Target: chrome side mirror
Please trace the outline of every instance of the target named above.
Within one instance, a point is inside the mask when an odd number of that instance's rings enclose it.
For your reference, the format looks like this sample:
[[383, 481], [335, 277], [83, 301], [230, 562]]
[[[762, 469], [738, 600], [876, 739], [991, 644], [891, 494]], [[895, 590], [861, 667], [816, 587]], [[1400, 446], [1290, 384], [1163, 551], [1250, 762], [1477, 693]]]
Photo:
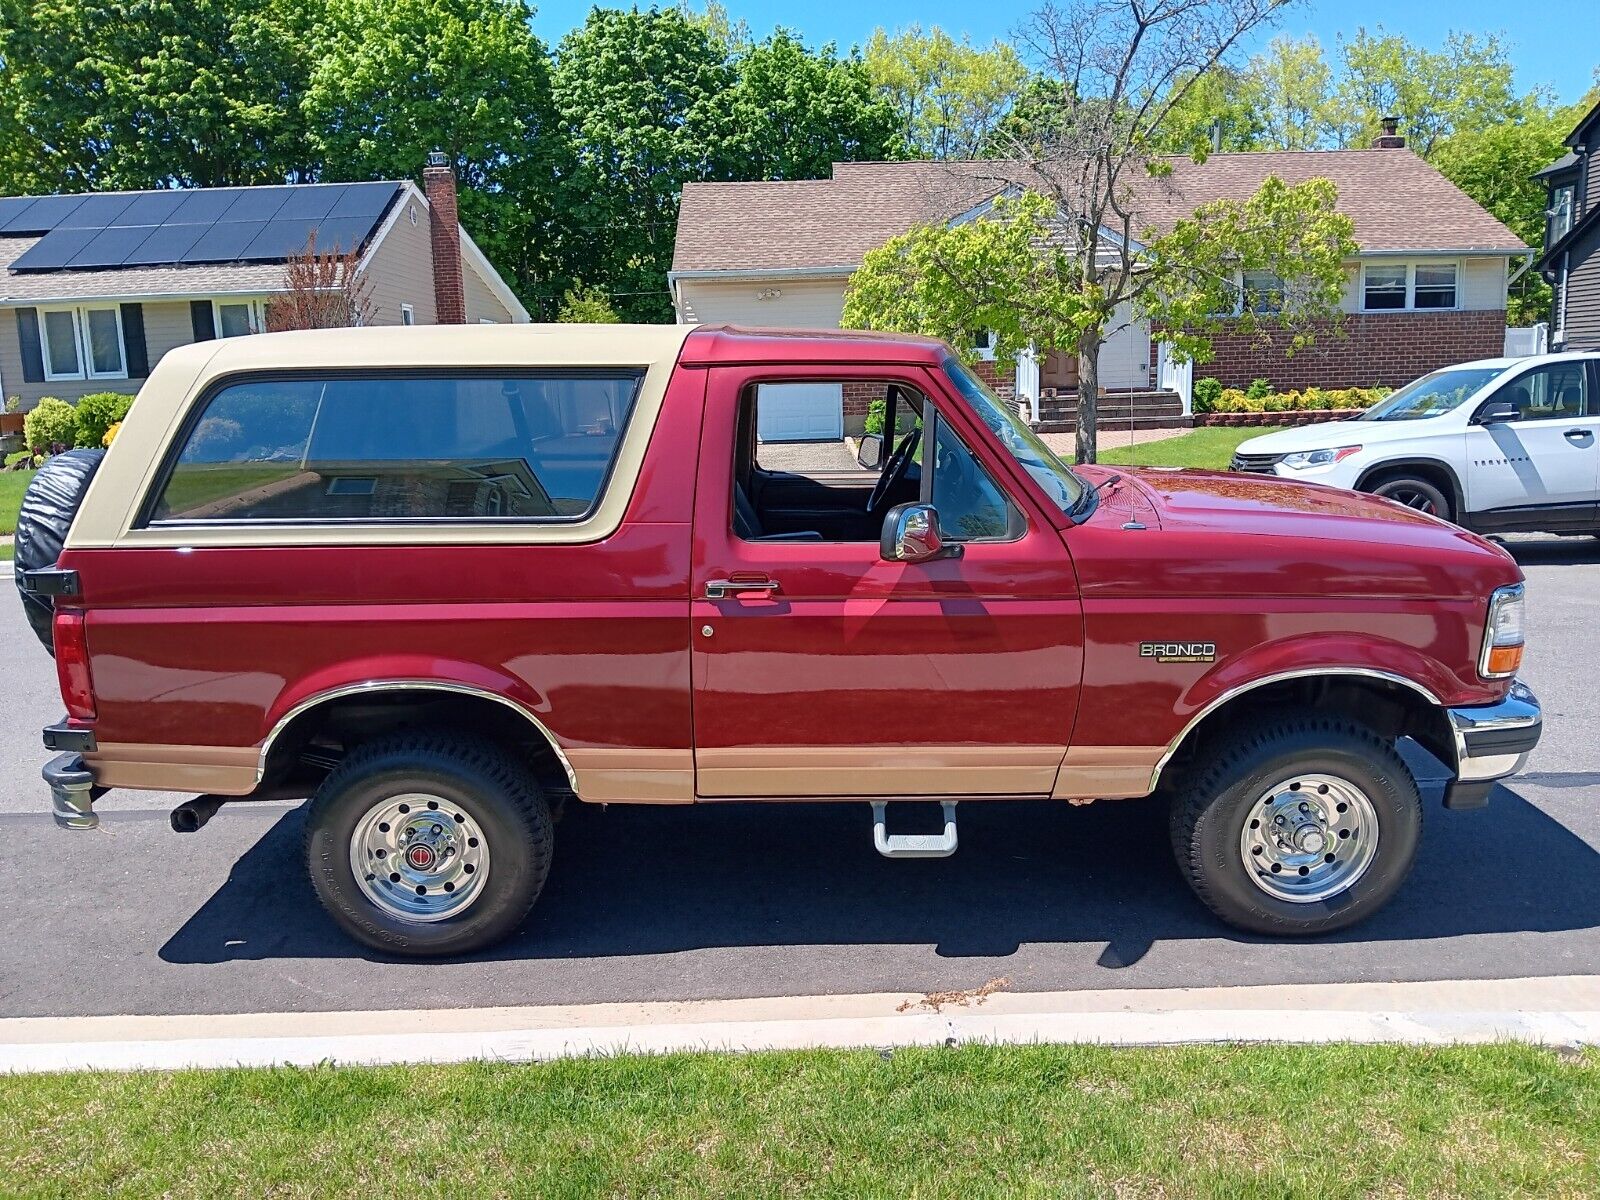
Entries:
[[892, 508], [886, 516], [880, 542], [881, 558], [886, 561], [914, 563], [962, 556], [964, 549], [963, 543], [946, 543], [941, 534], [937, 512], [931, 504], [905, 503]]
[[857, 463], [865, 470], [881, 470], [883, 464], [884, 440], [880, 434], [866, 434], [860, 440], [857, 452]]

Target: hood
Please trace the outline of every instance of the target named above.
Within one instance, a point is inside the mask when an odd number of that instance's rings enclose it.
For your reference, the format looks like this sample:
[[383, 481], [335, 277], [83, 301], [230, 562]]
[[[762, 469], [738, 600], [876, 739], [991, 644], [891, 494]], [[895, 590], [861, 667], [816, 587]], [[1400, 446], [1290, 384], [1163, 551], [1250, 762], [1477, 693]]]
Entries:
[[1126, 471], [1155, 509], [1160, 528], [1160, 551], [1169, 588], [1244, 595], [1349, 595], [1403, 597], [1484, 597], [1495, 587], [1518, 581], [1522, 574], [1509, 554], [1480, 536], [1388, 500], [1352, 491], [1261, 476], [1191, 470], [1146, 469]]
[[1457, 431], [1448, 420], [1450, 413], [1416, 420], [1374, 421], [1332, 421], [1292, 427], [1248, 439], [1240, 444], [1237, 452], [1243, 455], [1279, 455], [1296, 452], [1356, 445], [1370, 446]]

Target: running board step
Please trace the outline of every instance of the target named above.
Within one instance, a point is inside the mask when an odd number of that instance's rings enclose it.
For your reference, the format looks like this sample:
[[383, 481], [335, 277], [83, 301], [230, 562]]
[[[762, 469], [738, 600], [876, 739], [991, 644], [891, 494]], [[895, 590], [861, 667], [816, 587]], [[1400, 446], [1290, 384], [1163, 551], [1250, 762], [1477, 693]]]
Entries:
[[872, 801], [871, 805], [873, 816], [874, 845], [878, 853], [888, 858], [940, 858], [952, 856], [958, 848], [956, 801], [941, 801], [945, 831], [941, 834], [907, 834], [889, 835], [886, 826], [887, 801]]

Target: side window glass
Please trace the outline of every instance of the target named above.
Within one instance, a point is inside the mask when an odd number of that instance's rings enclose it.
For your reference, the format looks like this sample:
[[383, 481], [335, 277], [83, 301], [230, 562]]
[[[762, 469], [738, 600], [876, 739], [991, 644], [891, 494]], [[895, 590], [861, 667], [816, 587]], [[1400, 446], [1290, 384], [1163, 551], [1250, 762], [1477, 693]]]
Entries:
[[613, 463], [640, 383], [637, 371], [588, 375], [339, 376], [322, 379], [262, 379], [232, 384], [212, 396], [181, 447], [151, 512], [152, 522], [573, 519], [594, 511]]
[[1019, 517], [1006, 495], [981, 463], [961, 441], [947, 421], [940, 419], [935, 424], [931, 501], [938, 514], [942, 534], [951, 541], [994, 540], [1005, 539], [1016, 531]]
[[1550, 365], [1524, 374], [1507, 385], [1495, 398], [1511, 400], [1519, 412], [1518, 420], [1568, 420], [1586, 415], [1591, 411], [1584, 365], [1580, 362], [1567, 362]]

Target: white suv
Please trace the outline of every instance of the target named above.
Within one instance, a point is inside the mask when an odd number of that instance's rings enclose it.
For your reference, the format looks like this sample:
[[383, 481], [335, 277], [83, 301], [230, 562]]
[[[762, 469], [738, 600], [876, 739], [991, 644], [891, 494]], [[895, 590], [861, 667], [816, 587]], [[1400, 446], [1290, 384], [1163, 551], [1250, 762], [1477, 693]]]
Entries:
[[1487, 359], [1444, 368], [1406, 385], [1354, 420], [1294, 427], [1242, 442], [1229, 469], [1361, 490], [1383, 496], [1483, 533], [1530, 531], [1600, 534], [1600, 353], [1566, 353], [1527, 358]]

